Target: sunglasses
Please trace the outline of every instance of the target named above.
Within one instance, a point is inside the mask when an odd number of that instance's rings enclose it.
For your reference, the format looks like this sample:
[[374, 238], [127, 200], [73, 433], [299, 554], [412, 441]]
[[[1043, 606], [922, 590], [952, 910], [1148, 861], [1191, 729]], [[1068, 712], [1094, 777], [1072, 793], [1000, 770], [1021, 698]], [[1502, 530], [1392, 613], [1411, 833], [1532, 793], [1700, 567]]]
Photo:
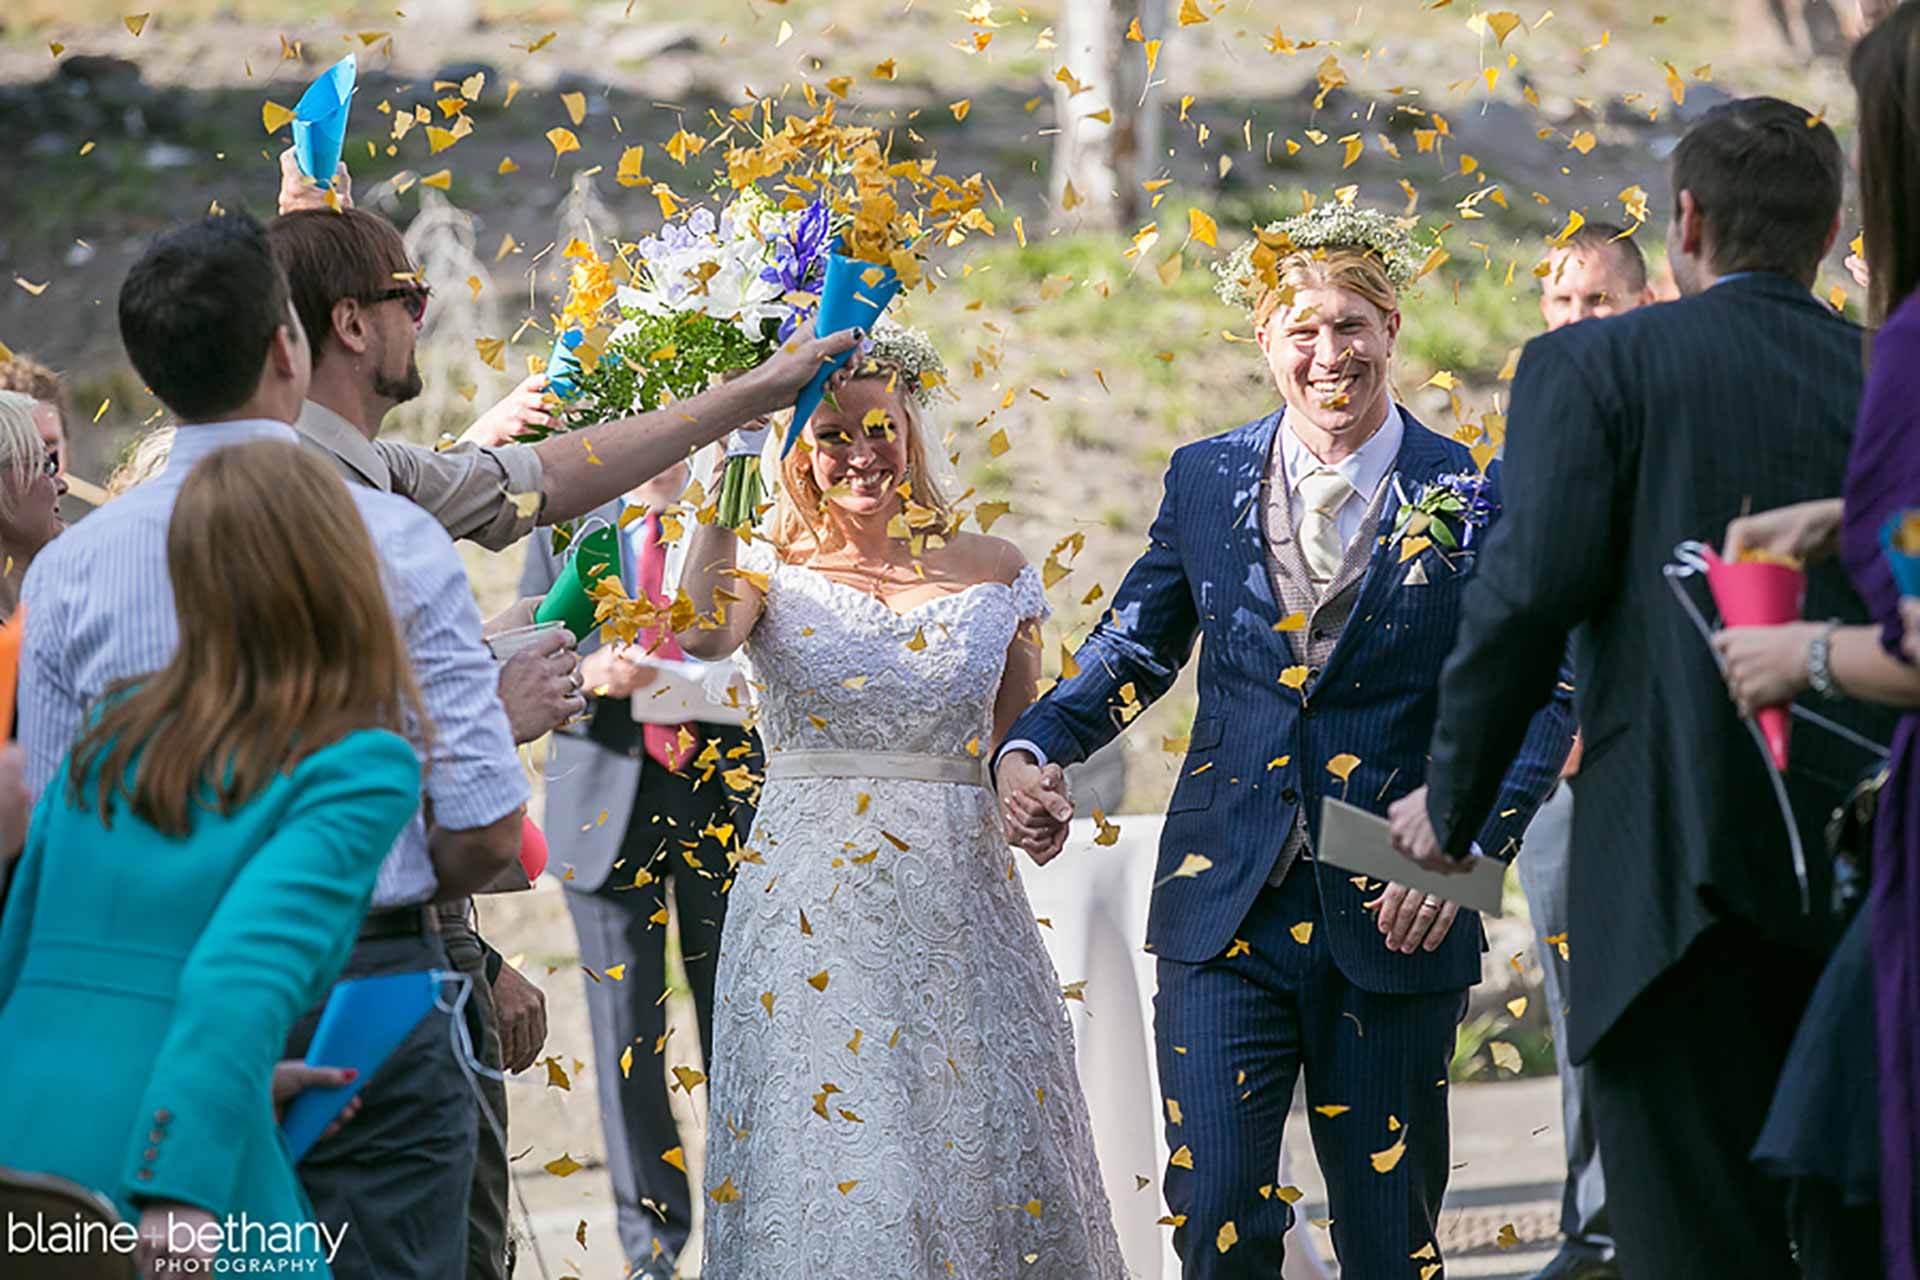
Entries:
[[431, 291], [430, 287], [424, 284], [413, 284], [389, 289], [373, 294], [360, 296], [357, 300], [365, 304], [371, 305], [389, 301], [400, 301], [406, 310], [412, 322], [417, 326], [422, 325]]

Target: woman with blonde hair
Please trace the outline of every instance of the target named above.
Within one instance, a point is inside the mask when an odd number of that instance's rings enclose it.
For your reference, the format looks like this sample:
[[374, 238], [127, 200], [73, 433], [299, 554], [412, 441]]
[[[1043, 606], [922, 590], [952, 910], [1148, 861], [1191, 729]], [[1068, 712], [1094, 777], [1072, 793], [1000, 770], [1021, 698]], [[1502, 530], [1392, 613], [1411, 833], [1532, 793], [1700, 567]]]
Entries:
[[184, 1247], [170, 1223], [210, 1229], [243, 1218], [289, 1233], [287, 1250], [261, 1257], [258, 1235], [224, 1240], [219, 1265], [326, 1276], [328, 1251], [280, 1139], [275, 1113], [274, 1068], [295, 1019], [323, 994], [351, 950], [384, 856], [419, 806], [420, 766], [408, 738], [426, 730], [406, 651], [389, 608], [372, 542], [340, 478], [295, 444], [262, 441], [213, 452], [184, 480], [167, 534], [167, 557], [181, 642], [168, 665], [109, 690], [40, 802], [0, 920], [0, 1097], [0, 1165], [55, 1174], [104, 1193], [161, 1240], [152, 1262], [208, 1269], [205, 1246]]
[[1125, 1274], [1093, 1147], [1061, 992], [1010, 858], [984, 765], [1007, 726], [1034, 695], [1040, 664], [1038, 625], [1049, 613], [1038, 575], [1010, 542], [963, 530], [932, 472], [923, 414], [944, 374], [933, 347], [918, 332], [882, 326], [783, 462], [770, 546], [709, 525], [694, 533], [682, 586], [711, 623], [677, 633], [685, 652], [713, 660], [745, 646], [768, 763], [751, 845], [737, 863], [716, 975], [704, 1274], [716, 1280], [834, 1275], [1120, 1280]]
[[0, 618], [10, 617], [19, 599], [20, 585], [31, 562], [43, 546], [65, 528], [58, 505], [68, 489], [57, 459], [47, 450], [35, 418], [37, 402], [21, 392], [0, 390]]

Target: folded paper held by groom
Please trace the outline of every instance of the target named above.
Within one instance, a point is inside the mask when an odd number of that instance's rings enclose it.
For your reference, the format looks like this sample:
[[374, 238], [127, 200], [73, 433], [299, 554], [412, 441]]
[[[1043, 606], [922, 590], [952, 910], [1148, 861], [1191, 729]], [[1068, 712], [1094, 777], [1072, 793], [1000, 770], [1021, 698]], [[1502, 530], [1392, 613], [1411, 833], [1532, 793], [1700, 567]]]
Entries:
[[[1709, 547], [1702, 547], [1701, 554], [1706, 563], [1708, 584], [1724, 626], [1773, 626], [1800, 619], [1806, 584], [1805, 572], [1797, 566], [1774, 559], [1744, 559], [1726, 562]], [[1788, 765], [1788, 749], [1791, 721], [1789, 708], [1784, 705], [1760, 709], [1755, 716], [1775, 768], [1784, 772]]]
[[1376, 879], [1401, 885], [1491, 916], [1501, 916], [1507, 863], [1479, 854], [1470, 860], [1466, 872], [1451, 875], [1427, 870], [1399, 854], [1393, 846], [1387, 819], [1331, 797], [1323, 802], [1319, 839], [1313, 852], [1320, 861]]

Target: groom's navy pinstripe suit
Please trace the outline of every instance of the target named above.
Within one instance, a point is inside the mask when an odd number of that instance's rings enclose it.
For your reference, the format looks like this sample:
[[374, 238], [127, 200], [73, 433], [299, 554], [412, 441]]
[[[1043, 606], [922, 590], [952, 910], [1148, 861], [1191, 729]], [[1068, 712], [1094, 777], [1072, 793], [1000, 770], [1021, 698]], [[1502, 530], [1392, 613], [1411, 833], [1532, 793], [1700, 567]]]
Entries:
[[[1447, 1173], [1446, 1072], [1465, 990], [1478, 979], [1484, 936], [1476, 915], [1464, 911], [1439, 949], [1407, 956], [1389, 951], [1364, 905], [1378, 893], [1338, 869], [1305, 859], [1268, 884], [1297, 817], [1317, 832], [1321, 797], [1331, 794], [1378, 812], [1423, 782], [1441, 667], [1451, 647], [1474, 556], [1427, 550], [1405, 560], [1388, 536], [1401, 503], [1439, 475], [1476, 469], [1468, 450], [1406, 419], [1396, 463], [1361, 532], [1364, 571], [1332, 584], [1320, 607], [1357, 592], [1323, 665], [1297, 690], [1280, 679], [1300, 659], [1285, 633], [1261, 514], [1280, 413], [1176, 452], [1148, 545], [1076, 657], [1080, 671], [1026, 711], [1006, 737], [1031, 742], [1062, 766], [1080, 761], [1120, 732], [1126, 685], [1142, 704], [1163, 695], [1201, 638], [1198, 715], [1162, 837], [1147, 943], [1160, 960], [1156, 1034], [1170, 1121], [1167, 1194], [1188, 1276], [1276, 1276], [1290, 1209], [1274, 1188], [1282, 1126], [1303, 1061], [1311, 1104], [1347, 1110], [1312, 1116], [1316, 1148], [1327, 1174], [1344, 1274], [1362, 1280], [1419, 1274], [1409, 1255], [1429, 1243]], [[1479, 842], [1486, 851], [1509, 857], [1571, 746], [1572, 720], [1566, 691], [1536, 719]], [[1325, 766], [1343, 752], [1360, 758], [1343, 784]], [[1201, 875], [1173, 874], [1195, 852], [1212, 861]], [[1404, 1152], [1384, 1174], [1371, 1157], [1404, 1142]], [[1226, 1223], [1239, 1243], [1219, 1248]]]

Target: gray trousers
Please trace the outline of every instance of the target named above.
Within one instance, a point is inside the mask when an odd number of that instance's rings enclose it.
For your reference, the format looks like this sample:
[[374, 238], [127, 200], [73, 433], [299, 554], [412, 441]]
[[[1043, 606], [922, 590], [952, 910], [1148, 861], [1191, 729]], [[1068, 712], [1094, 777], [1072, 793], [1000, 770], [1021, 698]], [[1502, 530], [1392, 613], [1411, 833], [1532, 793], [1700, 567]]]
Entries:
[[1571, 789], [1563, 782], [1536, 814], [1525, 835], [1517, 867], [1538, 944], [1563, 1101], [1563, 1122], [1568, 1169], [1563, 1195], [1561, 1230], [1570, 1246], [1602, 1256], [1612, 1256], [1613, 1244], [1606, 1209], [1606, 1192], [1592, 1110], [1588, 1070], [1571, 1062], [1567, 1050], [1566, 1012], [1568, 996], [1567, 964], [1559, 944], [1546, 942], [1547, 938], [1563, 939], [1568, 929], [1567, 903], [1570, 841], [1573, 801]]
[[[473, 1093], [451, 1050], [449, 1015], [435, 1008], [363, 1086], [361, 1111], [334, 1136], [317, 1143], [297, 1168], [318, 1222], [349, 1227], [331, 1271], [336, 1280], [466, 1280], [468, 1208], [474, 1176], [477, 1109]], [[446, 949], [438, 935], [360, 941], [350, 955], [340, 979], [450, 968]], [[316, 1006], [294, 1026], [285, 1051], [289, 1057], [304, 1057], [322, 1009]]]
[[[510, 1176], [507, 1153], [502, 1138], [508, 1124], [506, 1084], [479, 1074], [475, 1080], [499, 1130], [482, 1114], [478, 1116], [476, 1159], [468, 1228], [469, 1280], [506, 1280], [514, 1271], [515, 1246], [510, 1229]], [[444, 942], [452, 967], [472, 979], [472, 994], [466, 1007], [466, 1020], [475, 1056], [485, 1066], [499, 1072], [503, 1068], [497, 1014], [487, 972], [485, 945], [472, 927], [470, 899], [438, 906]]]

